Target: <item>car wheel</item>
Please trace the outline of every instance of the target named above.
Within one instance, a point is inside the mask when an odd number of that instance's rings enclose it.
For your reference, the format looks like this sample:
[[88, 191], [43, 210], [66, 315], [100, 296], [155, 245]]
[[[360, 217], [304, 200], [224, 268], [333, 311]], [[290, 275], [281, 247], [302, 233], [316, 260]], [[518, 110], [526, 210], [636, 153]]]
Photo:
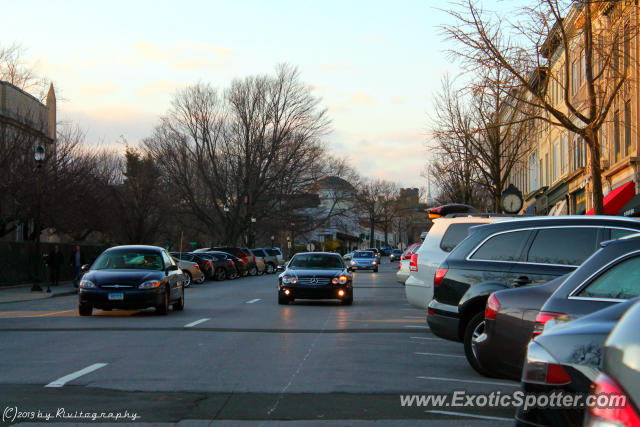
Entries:
[[218, 281], [222, 281], [226, 279], [227, 277], [227, 275], [224, 269], [220, 267], [215, 270], [215, 280]]
[[267, 274], [271, 274], [275, 273], [275, 266], [273, 264], [269, 263], [266, 266], [266, 272]]
[[183, 285], [184, 287], [188, 287], [191, 285], [192, 277], [190, 273], [188, 272], [186, 272], [184, 279]]
[[156, 307], [156, 313], [159, 315], [167, 315], [169, 310], [169, 301], [168, 292], [164, 293], [163, 301], [160, 305]]
[[82, 316], [91, 316], [92, 314], [93, 307], [91, 305], [85, 304], [79, 304], [78, 309], [79, 315]]
[[249, 268], [248, 273], [251, 276], [256, 276], [258, 274], [258, 270], [256, 266], [254, 266]]
[[235, 270], [231, 271], [233, 272], [227, 274], [227, 279], [232, 280], [234, 280], [238, 278], [239, 276], [237, 271]]
[[184, 288], [182, 288], [181, 296], [179, 300], [176, 302], [174, 302], [172, 306], [174, 311], [182, 311], [184, 308]]
[[264, 275], [265, 273], [265, 269], [262, 270], [258, 269], [257, 270], [257, 275], [260, 276]]
[[470, 365], [479, 373], [486, 376], [489, 376], [489, 372], [481, 366], [477, 356], [474, 340], [478, 338], [484, 331], [485, 323], [484, 312], [480, 312], [475, 314], [466, 326], [463, 342], [464, 342], [464, 347], [465, 355]]
[[243, 272], [242, 270], [241, 276], [243, 277], [247, 277], [249, 273], [249, 271], [248, 270], [244, 270]]
[[199, 280], [193, 283], [200, 284], [201, 284], [205, 282], [206, 278], [204, 274], [202, 274]]
[[278, 297], [278, 304], [281, 305], [288, 305], [290, 301], [290, 298], [279, 294]]

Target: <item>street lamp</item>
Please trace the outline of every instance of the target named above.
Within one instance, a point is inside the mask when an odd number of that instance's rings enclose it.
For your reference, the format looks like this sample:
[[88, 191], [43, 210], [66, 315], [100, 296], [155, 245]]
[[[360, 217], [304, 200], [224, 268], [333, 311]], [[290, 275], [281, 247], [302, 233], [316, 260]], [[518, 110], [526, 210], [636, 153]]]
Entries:
[[[40, 208], [41, 204], [40, 177], [40, 171], [45, 159], [45, 149], [39, 145], [35, 148], [34, 157], [36, 165], [36, 208], [34, 218], [35, 244], [36, 264], [35, 262], [36, 273], [31, 291], [43, 291], [39, 284], [41, 275], [41, 267], [42, 259], [41, 261], [40, 234]], [[48, 287], [46, 292], [51, 292], [50, 288]]]
[[273, 235], [270, 236], [271, 242], [271, 247], [273, 248], [274, 246], [275, 236]]

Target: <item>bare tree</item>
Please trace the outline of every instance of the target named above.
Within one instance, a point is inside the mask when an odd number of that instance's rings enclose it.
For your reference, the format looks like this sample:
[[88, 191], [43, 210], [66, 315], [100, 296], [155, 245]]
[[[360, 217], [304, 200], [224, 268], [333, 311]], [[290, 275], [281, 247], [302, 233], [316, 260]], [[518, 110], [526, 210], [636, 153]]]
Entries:
[[[450, 50], [451, 55], [462, 59], [465, 68], [472, 72], [487, 68], [499, 70], [511, 78], [518, 90], [513, 93], [525, 107], [524, 113], [530, 117], [564, 128], [580, 136], [588, 147], [590, 162], [589, 174], [593, 185], [593, 204], [596, 215], [604, 213], [601, 170], [601, 144], [599, 132], [620, 92], [629, 78], [627, 70], [631, 61], [631, 42], [637, 33], [636, 15], [638, 6], [630, 2], [567, 0], [540, 0], [533, 6], [524, 10], [521, 20], [513, 20], [506, 16], [486, 12], [473, 0], [457, 3], [458, 9], [449, 12], [457, 23], [442, 27], [448, 38], [458, 42], [459, 48]], [[560, 88], [562, 103], [553, 103], [551, 84]], [[560, 52], [562, 64], [560, 73], [552, 73], [556, 52]]]
[[393, 208], [387, 205], [395, 203], [397, 196], [397, 186], [390, 182], [379, 179], [369, 179], [358, 183], [358, 190], [355, 196], [358, 207], [369, 226], [370, 230], [370, 246], [375, 247], [375, 229], [377, 225], [383, 225], [383, 221], [388, 221], [389, 228], [393, 215], [389, 214]]
[[41, 100], [45, 98], [49, 82], [45, 79], [39, 76], [33, 64], [28, 64], [25, 60], [25, 50], [19, 43], [14, 43], [8, 46], [0, 46], [0, 80], [8, 82], [25, 91], [33, 94]]

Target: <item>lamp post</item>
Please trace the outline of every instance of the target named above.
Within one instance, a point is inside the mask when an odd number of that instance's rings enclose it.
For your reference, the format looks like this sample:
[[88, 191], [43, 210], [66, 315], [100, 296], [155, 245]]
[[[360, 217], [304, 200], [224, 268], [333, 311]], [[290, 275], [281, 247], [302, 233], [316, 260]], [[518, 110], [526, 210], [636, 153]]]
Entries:
[[270, 236], [271, 242], [271, 247], [273, 248], [274, 246], [275, 236], [273, 235]]
[[[35, 265], [36, 271], [34, 282], [30, 291], [43, 291], [39, 284], [41, 276], [41, 263], [42, 265], [40, 242], [40, 210], [41, 206], [40, 175], [40, 171], [45, 159], [45, 151], [42, 146], [38, 145], [35, 150], [34, 157], [36, 165], [36, 208], [34, 218], [35, 244], [35, 253], [36, 261]], [[50, 292], [50, 288], [48, 287], [47, 291]]]

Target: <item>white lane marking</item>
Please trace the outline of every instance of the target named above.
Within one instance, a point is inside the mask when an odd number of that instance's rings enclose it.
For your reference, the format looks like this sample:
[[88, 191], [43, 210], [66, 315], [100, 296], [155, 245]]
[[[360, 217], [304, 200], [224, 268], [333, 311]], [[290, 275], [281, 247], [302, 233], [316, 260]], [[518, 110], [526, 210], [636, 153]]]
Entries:
[[429, 413], [457, 416], [474, 418], [491, 420], [504, 421], [513, 421], [513, 418], [508, 418], [496, 417], [480, 415], [464, 413], [446, 411], [434, 410], [427, 410], [424, 412]]
[[44, 386], [46, 387], [53, 388], [63, 387], [66, 383], [71, 381], [79, 377], [94, 371], [103, 367], [107, 365], [107, 363], [96, 363], [85, 368], [70, 374], [62, 377]]
[[429, 327], [428, 326], [416, 325], [404, 325], [405, 328], [414, 328], [425, 329], [429, 329]]
[[211, 319], [209, 318], [205, 318], [198, 320], [185, 325], [184, 326], [185, 328], [189, 328], [205, 322]]
[[462, 379], [446, 378], [438, 377], [418, 376], [417, 379], [431, 380], [451, 382], [459, 382], [472, 383], [481, 384], [496, 385], [500, 385], [514, 387], [520, 388], [520, 384], [518, 383], [514, 384], [488, 381], [468, 380]]
[[422, 316], [403, 316], [403, 318], [408, 319], [423, 319], [426, 317]]
[[435, 356], [446, 357], [461, 358], [465, 358], [465, 356], [457, 355], [442, 354], [438, 353], [418, 352], [413, 353], [417, 355]]
[[254, 299], [249, 301], [245, 302], [248, 304], [250, 304], [255, 303], [261, 300], [262, 299]]

